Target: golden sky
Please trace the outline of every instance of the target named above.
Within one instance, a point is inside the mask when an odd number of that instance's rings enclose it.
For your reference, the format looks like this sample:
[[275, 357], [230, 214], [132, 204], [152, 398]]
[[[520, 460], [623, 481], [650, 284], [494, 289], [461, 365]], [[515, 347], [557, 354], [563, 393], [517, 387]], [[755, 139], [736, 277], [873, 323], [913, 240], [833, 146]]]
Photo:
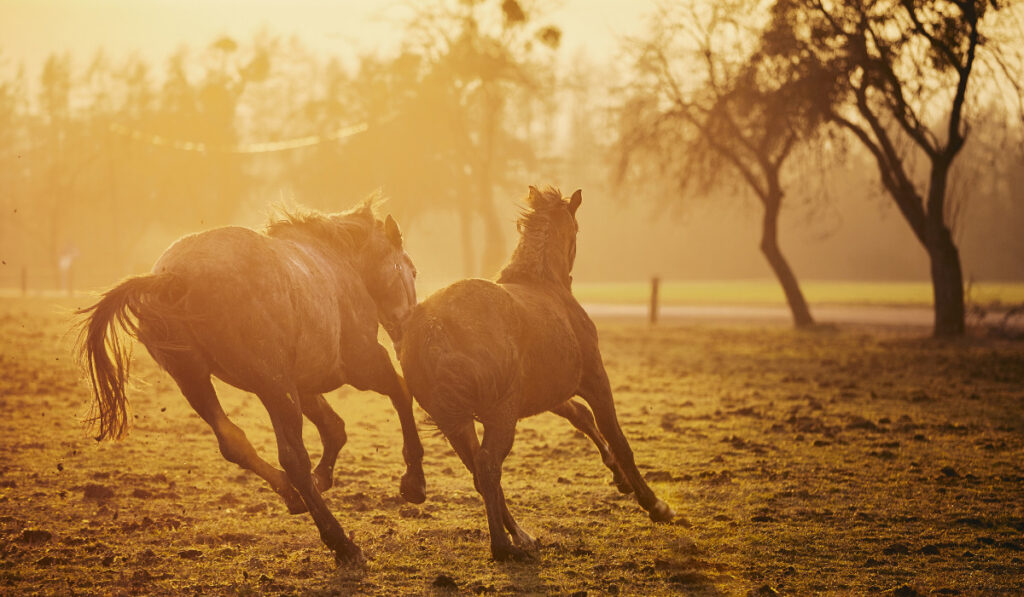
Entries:
[[[149, 61], [161, 61], [182, 44], [197, 48], [224, 34], [243, 40], [263, 28], [280, 35], [297, 34], [307, 46], [353, 63], [358, 54], [395, 51], [401, 39], [402, 25], [409, 13], [409, 2], [385, 0], [0, 0], [0, 56], [8, 67], [24, 62], [32, 73], [50, 52], [68, 51], [84, 60], [101, 46], [115, 58], [136, 52]], [[655, 0], [555, 0], [541, 3], [546, 14], [537, 23], [551, 23], [563, 29], [563, 57], [570, 59], [583, 53], [598, 63], [616, 59], [620, 36], [640, 33], [645, 19], [653, 10]]]

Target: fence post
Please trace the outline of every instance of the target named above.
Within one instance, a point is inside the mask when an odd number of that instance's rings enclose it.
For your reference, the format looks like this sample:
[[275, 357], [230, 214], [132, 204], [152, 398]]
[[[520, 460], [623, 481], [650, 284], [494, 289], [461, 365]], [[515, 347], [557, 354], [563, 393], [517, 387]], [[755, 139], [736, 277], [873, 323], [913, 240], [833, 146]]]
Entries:
[[660, 279], [656, 276], [652, 278], [651, 285], [651, 292], [649, 314], [649, 321], [651, 325], [656, 324], [658, 319], [658, 298]]

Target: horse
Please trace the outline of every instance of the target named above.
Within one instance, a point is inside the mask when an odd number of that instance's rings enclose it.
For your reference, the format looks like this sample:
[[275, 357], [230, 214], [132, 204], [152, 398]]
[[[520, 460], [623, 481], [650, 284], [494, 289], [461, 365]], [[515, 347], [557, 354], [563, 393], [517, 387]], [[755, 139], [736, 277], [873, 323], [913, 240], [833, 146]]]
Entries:
[[[508, 509], [500, 482], [502, 462], [512, 448], [517, 420], [550, 410], [567, 419], [595, 443], [621, 492], [632, 492], [654, 522], [670, 522], [676, 513], [653, 493], [636, 467], [632, 451], [617, 421], [611, 388], [602, 360], [595, 325], [573, 295], [571, 272], [576, 254], [577, 212], [583, 197], [579, 189], [566, 201], [557, 189], [530, 187], [526, 207], [518, 222], [520, 241], [496, 280], [471, 279], [459, 281], [433, 294], [414, 308], [405, 323], [399, 358], [410, 392], [442, 432], [475, 479], [473, 483], [485, 502], [492, 557], [497, 561], [530, 559], [537, 542], [517, 524]], [[482, 441], [477, 440], [474, 419], [483, 425]], [[571, 399], [578, 394], [587, 405]]]
[[[340, 214], [287, 213], [261, 233], [244, 227], [220, 227], [181, 238], [162, 254], [150, 274], [129, 278], [104, 293], [97, 303], [76, 312], [82, 317], [79, 352], [86, 365], [93, 390], [94, 421], [99, 425], [99, 439], [123, 437], [129, 428], [125, 387], [131, 358], [125, 334], [136, 337], [176, 383], [191, 406], [214, 431], [223, 457], [265, 479], [294, 515], [309, 511], [325, 544], [334, 551], [337, 563], [364, 562], [361, 550], [345, 533], [319, 494], [332, 486], [335, 461], [347, 438], [344, 424], [322, 395], [345, 384], [387, 395], [398, 414], [404, 441], [403, 454], [407, 469], [400, 482], [400, 493], [407, 502], [421, 503], [426, 499], [422, 449], [413, 416], [412, 399], [384, 347], [378, 343], [378, 323], [398, 346], [401, 340], [401, 323], [415, 304], [415, 268], [403, 247], [401, 231], [393, 218], [376, 219], [371, 198], [358, 207]], [[239, 427], [228, 419], [211, 384], [211, 375], [258, 397], [270, 415], [283, 471], [262, 460]], [[317, 427], [324, 450], [314, 471], [302, 439], [303, 414]]]

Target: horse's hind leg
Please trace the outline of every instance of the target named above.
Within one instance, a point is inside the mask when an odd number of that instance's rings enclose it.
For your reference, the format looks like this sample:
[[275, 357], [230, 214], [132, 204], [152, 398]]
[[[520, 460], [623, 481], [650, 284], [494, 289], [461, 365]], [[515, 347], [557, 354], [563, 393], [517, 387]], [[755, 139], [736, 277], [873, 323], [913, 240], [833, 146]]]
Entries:
[[511, 449], [514, 439], [516, 418], [509, 413], [501, 413], [506, 416], [491, 417], [483, 422], [484, 433], [480, 448], [474, 458], [476, 477], [485, 505], [491, 542], [492, 557], [499, 561], [511, 559], [521, 560], [530, 559], [530, 553], [512, 543], [504, 528], [507, 509], [500, 483], [502, 463]]
[[318, 529], [322, 541], [335, 552], [335, 559], [339, 562], [364, 562], [362, 552], [344, 532], [340, 524], [330, 511], [319, 492], [314, 485], [310, 459], [302, 440], [302, 425], [301, 400], [296, 392], [292, 394], [293, 400], [285, 393], [260, 393], [260, 398], [267, 409], [277, 438], [279, 459], [292, 485], [299, 493]]
[[333, 486], [333, 472], [338, 454], [346, 442], [347, 438], [344, 421], [337, 414], [326, 401], [322, 394], [306, 394], [301, 396], [301, 407], [303, 412], [317, 428], [323, 445], [323, 453], [319, 462], [313, 472], [314, 483], [318, 490], [322, 492]]
[[300, 497], [293, 488], [284, 472], [268, 463], [260, 457], [247, 438], [243, 430], [236, 425], [226, 416], [218, 399], [208, 373], [195, 371], [196, 367], [172, 366], [167, 368], [191, 406], [213, 430], [217, 438], [221, 453], [228, 461], [254, 472], [269, 483], [274, 491], [282, 497], [290, 513], [294, 514], [303, 513], [306, 509]]
[[566, 419], [577, 429], [589, 437], [598, 449], [604, 464], [613, 474], [613, 481], [621, 493], [627, 494], [633, 491], [632, 486], [627, 482], [621, 469], [610, 452], [607, 444], [597, 427], [591, 411], [584, 405], [574, 400], [569, 400], [550, 411]]
[[[482, 494], [476, 471], [475, 459], [480, 447], [473, 424], [470, 423], [453, 432], [445, 434], [449, 441], [464, 464], [469, 470], [473, 476], [475, 489]], [[502, 490], [500, 504], [502, 511], [502, 518], [505, 528], [509, 531], [516, 546], [527, 549], [533, 549], [536, 545], [534, 538], [524, 531], [516, 522], [509, 511], [505, 497]]]
[[670, 522], [675, 515], [672, 509], [655, 495], [637, 469], [632, 451], [618, 423], [611, 391], [606, 374], [602, 365], [594, 374], [585, 377], [580, 394], [593, 410], [597, 425], [601, 433], [606, 439], [618, 465], [622, 468], [627, 480], [634, 489], [638, 502], [648, 513], [651, 519], [656, 522]]

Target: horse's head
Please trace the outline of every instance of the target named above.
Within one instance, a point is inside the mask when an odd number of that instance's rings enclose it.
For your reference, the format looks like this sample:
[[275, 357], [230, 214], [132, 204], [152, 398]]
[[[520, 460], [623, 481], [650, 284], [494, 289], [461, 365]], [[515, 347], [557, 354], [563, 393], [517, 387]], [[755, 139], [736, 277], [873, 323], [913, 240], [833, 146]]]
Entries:
[[388, 215], [383, 222], [377, 220], [367, 248], [369, 252], [364, 271], [366, 285], [377, 306], [378, 320], [396, 344], [401, 340], [401, 325], [411, 310], [416, 304], [415, 279], [417, 272], [408, 254], [404, 251], [402, 235], [398, 226], [394, 219]]
[[530, 186], [527, 201], [528, 209], [524, 210], [518, 222], [520, 240], [512, 256], [498, 277], [500, 283], [551, 282], [570, 288], [572, 280], [571, 273], [575, 261], [578, 226], [575, 215], [582, 201], [582, 193], [577, 189], [569, 199], [563, 198], [560, 192], [551, 186], [540, 189]]

